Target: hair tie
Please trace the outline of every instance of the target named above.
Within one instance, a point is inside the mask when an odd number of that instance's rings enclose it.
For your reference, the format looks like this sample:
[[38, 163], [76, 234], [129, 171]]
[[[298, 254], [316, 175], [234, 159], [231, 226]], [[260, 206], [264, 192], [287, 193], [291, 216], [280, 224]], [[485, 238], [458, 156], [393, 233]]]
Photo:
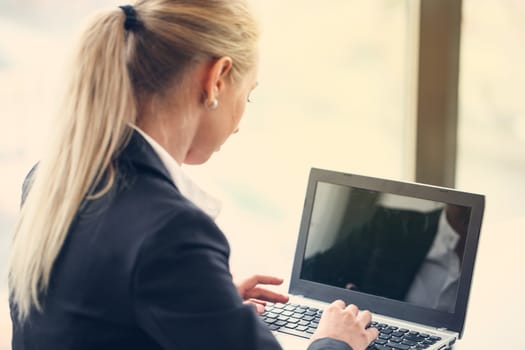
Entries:
[[137, 14], [135, 10], [132, 5], [126, 5], [122, 6], [119, 6], [120, 10], [121, 8], [125, 14], [126, 18], [124, 24], [125, 31], [126, 30], [131, 30], [133, 31], [137, 29], [141, 24], [140, 20], [138, 19]]

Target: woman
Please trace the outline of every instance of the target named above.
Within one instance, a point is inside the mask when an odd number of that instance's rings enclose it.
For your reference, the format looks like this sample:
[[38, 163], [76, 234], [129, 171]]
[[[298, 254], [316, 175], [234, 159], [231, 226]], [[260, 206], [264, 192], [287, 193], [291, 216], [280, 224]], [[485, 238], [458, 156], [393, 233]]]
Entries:
[[[213, 221], [214, 204], [186, 178], [180, 169], [180, 164], [202, 164], [237, 130], [250, 92], [256, 85], [258, 31], [243, 0], [142, 0], [131, 6], [123, 6], [99, 15], [82, 36], [64, 106], [56, 125], [57, 132], [48, 154], [28, 180], [29, 184], [14, 238], [9, 274], [14, 349], [280, 349], [278, 343], [252, 307], [243, 303], [243, 298], [285, 302], [288, 297], [259, 288], [258, 284], [279, 284], [281, 280], [270, 277], [255, 277], [236, 287], [232, 281], [228, 266], [229, 247], [225, 237]], [[377, 334], [376, 329], [365, 329], [371, 317], [369, 312], [360, 312], [356, 306], [337, 301], [327, 308], [309, 349], [364, 349]]]

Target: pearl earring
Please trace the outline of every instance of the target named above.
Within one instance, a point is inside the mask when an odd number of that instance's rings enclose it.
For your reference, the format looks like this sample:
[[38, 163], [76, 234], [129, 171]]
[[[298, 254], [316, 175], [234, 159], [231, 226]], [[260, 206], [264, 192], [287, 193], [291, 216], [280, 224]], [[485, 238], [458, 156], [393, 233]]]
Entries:
[[218, 107], [219, 103], [217, 99], [215, 97], [214, 99], [206, 101], [206, 107], [210, 110], [214, 110]]

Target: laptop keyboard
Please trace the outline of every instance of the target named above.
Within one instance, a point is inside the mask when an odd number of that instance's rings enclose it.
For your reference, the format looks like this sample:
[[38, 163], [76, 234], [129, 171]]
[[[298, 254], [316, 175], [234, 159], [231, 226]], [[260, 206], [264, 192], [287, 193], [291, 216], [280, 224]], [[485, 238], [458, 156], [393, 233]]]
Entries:
[[385, 323], [380, 323], [372, 321], [369, 327], [376, 327], [379, 331], [379, 337], [366, 349], [383, 350], [398, 350], [421, 349], [426, 349], [441, 339], [440, 337], [414, 331], [409, 329], [396, 327], [397, 326], [391, 326]]
[[[278, 303], [274, 304], [268, 303], [265, 308], [265, 312], [261, 316], [264, 321], [272, 331], [289, 334], [309, 339], [316, 330], [322, 314], [322, 310], [314, 307], [310, 307], [291, 303], [284, 304]], [[378, 329], [379, 335], [377, 339], [369, 345], [368, 350], [413, 350], [426, 349], [441, 339], [440, 337], [407, 329], [389, 325], [385, 323], [380, 323], [372, 321], [369, 327], [374, 327]]]
[[309, 339], [316, 329], [323, 311], [315, 307], [311, 307], [290, 303], [284, 304], [278, 303], [274, 304], [268, 303], [265, 308], [264, 314], [260, 315], [271, 330], [298, 336]]

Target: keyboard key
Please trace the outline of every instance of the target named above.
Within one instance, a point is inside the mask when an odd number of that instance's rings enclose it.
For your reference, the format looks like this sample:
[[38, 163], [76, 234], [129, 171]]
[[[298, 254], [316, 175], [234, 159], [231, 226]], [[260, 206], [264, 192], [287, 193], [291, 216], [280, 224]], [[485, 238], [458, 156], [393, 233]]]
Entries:
[[316, 329], [311, 327], [307, 329], [306, 332], [309, 333], [313, 334], [314, 333]]
[[293, 329], [297, 327], [297, 324], [293, 323], [287, 323], [284, 327], [286, 328]]
[[421, 335], [416, 336], [410, 335], [406, 335], [404, 338], [404, 339], [413, 341], [417, 343], [421, 342], [421, 341], [425, 340], [425, 338], [420, 336]]
[[388, 342], [386, 345], [392, 348], [402, 350], [406, 350], [410, 349], [410, 346], [402, 344], [400, 344], [392, 342]]
[[429, 339], [432, 340], [437, 341], [442, 339], [441, 337], [437, 336], [430, 336]]
[[413, 341], [405, 339], [404, 339], [401, 344], [406, 345], [410, 347], [416, 345], [417, 343]]
[[275, 322], [274, 325], [278, 326], [279, 327], [286, 325], [287, 322], [285, 321], [279, 320]]
[[274, 323], [278, 320], [274, 318], [264, 318], [264, 320], [268, 325], [269, 323], [269, 325]]
[[312, 336], [311, 335], [306, 332], [299, 331], [295, 329], [283, 328], [278, 329], [280, 330], [276, 330], [279, 332], [294, 335], [308, 339]]
[[275, 331], [279, 329], [281, 327], [274, 325], [269, 325], [269, 329], [272, 331]]
[[380, 345], [379, 344], [375, 344], [373, 349], [376, 350], [392, 350], [392, 347]]

